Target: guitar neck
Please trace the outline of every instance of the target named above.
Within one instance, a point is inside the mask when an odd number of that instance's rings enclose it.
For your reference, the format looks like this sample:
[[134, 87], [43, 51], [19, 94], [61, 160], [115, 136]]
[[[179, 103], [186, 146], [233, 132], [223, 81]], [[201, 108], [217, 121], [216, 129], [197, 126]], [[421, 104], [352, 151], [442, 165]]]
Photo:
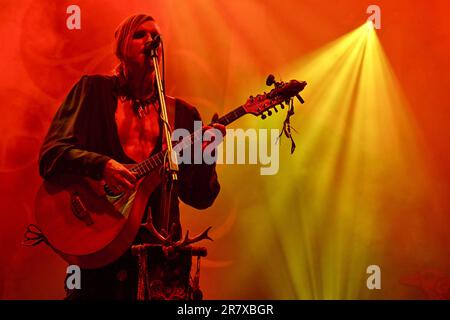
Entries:
[[216, 121], [216, 123], [219, 123], [225, 126], [226, 126], [235, 121], [247, 113], [244, 107], [242, 106], [241, 106], [237, 108], [223, 116]]
[[[165, 149], [148, 158], [147, 159], [131, 168], [131, 171], [136, 174], [136, 178], [139, 179], [147, 175], [158, 167], [162, 166], [165, 160], [167, 149]], [[244, 107], [241, 106], [219, 118], [215, 123], [219, 123], [226, 126], [235, 121], [247, 113]], [[179, 148], [184, 149], [190, 146], [197, 141], [201, 141], [202, 137], [202, 130], [197, 131], [199, 132], [195, 132], [190, 135], [190, 139], [185, 138], [180, 142], [174, 144], [174, 148], [176, 146]]]

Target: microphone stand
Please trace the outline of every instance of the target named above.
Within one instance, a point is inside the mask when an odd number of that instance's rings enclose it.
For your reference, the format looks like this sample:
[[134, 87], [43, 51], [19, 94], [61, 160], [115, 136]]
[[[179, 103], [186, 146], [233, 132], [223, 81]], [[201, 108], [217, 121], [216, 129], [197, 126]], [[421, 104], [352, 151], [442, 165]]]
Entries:
[[[160, 107], [161, 107], [161, 119], [163, 122], [163, 127], [164, 137], [166, 141], [167, 147], [168, 167], [162, 169], [165, 170], [166, 178], [163, 182], [163, 193], [162, 195], [164, 200], [163, 211], [163, 216], [161, 229], [168, 237], [169, 233], [169, 222], [171, 197], [173, 185], [178, 179], [178, 174], [179, 169], [176, 157], [174, 153], [171, 138], [171, 133], [169, 129], [169, 125], [165, 100], [165, 95], [163, 91], [164, 89], [162, 84], [157, 53], [158, 46], [152, 46], [150, 52], [150, 57], [152, 58], [154, 69]], [[169, 184], [169, 190], [168, 194], [165, 185]]]

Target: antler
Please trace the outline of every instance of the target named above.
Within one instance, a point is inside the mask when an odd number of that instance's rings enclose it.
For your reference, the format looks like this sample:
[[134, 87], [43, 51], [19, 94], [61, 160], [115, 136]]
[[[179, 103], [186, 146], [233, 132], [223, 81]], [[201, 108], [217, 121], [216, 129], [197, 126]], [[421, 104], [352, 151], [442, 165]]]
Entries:
[[175, 224], [172, 224], [171, 230], [169, 234], [165, 237], [154, 227], [150, 210], [148, 213], [147, 222], [141, 225], [144, 227], [153, 235], [155, 236], [158, 241], [162, 244], [167, 246], [178, 247], [183, 247], [200, 241], [206, 239], [213, 241], [213, 240], [208, 234], [212, 226], [208, 227], [206, 230], [192, 238], [189, 238], [189, 229], [186, 233], [184, 238], [177, 241], [173, 241], [172, 239], [174, 232]]
[[185, 236], [184, 239], [181, 239], [175, 243], [175, 246], [181, 247], [184, 246], [201, 241], [202, 240], [207, 239], [211, 241], [213, 241], [213, 240], [208, 234], [209, 230], [213, 227], [211, 226], [204, 230], [203, 232], [192, 238], [189, 238], [189, 230], [187, 231]]
[[154, 235], [161, 244], [167, 245], [171, 245], [172, 242], [170, 240], [171, 235], [165, 237], [159, 233], [157, 229], [154, 226], [152, 222], [153, 221], [150, 221], [143, 224], [141, 225], [145, 228], [153, 235]]

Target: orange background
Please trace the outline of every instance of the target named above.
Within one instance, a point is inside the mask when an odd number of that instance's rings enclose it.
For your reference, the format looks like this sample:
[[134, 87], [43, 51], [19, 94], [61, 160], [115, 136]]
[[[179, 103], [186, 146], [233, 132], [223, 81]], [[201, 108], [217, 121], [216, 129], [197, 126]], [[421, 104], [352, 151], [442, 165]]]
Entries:
[[[277, 218], [277, 211], [270, 208], [279, 201], [280, 207], [302, 216], [309, 213], [296, 210], [295, 181], [281, 180], [258, 176], [259, 171], [250, 166], [218, 166], [222, 190], [213, 208], [200, 213], [183, 205], [184, 228], [197, 232], [209, 225], [215, 225], [214, 242], [208, 244], [209, 256], [203, 263], [201, 284], [207, 299], [240, 299], [357, 298], [378, 299], [445, 298], [450, 288], [450, 168], [449, 129], [450, 83], [448, 1], [379, 1], [375, 3], [357, 0], [314, 1], [272, 0], [208, 1], [204, 0], [106, 1], [3, 0], [0, 13], [0, 37], [2, 44], [0, 55], [0, 95], [1, 99], [0, 174], [1, 179], [0, 230], [0, 299], [62, 298], [65, 262], [44, 245], [33, 248], [21, 247], [22, 234], [32, 217], [34, 195], [41, 181], [37, 171], [37, 154], [53, 114], [72, 85], [85, 73], [110, 73], [115, 63], [112, 48], [113, 32], [120, 21], [130, 14], [142, 12], [151, 14], [160, 24], [165, 42], [168, 93], [186, 100], [198, 107], [204, 119], [209, 119], [215, 111], [222, 114], [244, 103], [247, 97], [262, 90], [266, 75], [272, 73], [286, 80], [288, 67], [300, 59], [357, 28], [367, 19], [366, 9], [371, 3], [381, 6], [382, 28], [377, 34], [398, 83], [407, 104], [404, 110], [412, 124], [415, 148], [419, 151], [420, 163], [412, 159], [405, 162], [412, 174], [399, 175], [403, 185], [421, 190], [420, 195], [386, 185], [387, 195], [376, 200], [382, 209], [376, 212], [377, 225], [372, 230], [380, 236], [368, 239], [367, 253], [370, 263], [380, 265], [383, 273], [383, 290], [368, 292], [364, 282], [351, 283], [353, 278], [341, 271], [330, 274], [323, 267], [311, 266], [315, 283], [325, 283], [325, 274], [344, 287], [351, 284], [359, 289], [334, 292], [327, 286], [307, 292], [296, 272], [302, 261], [293, 262], [289, 247], [302, 242], [301, 232], [289, 227], [292, 222], [284, 216]], [[81, 30], [67, 30], [66, 25], [66, 7], [75, 3], [81, 7]], [[288, 169], [299, 165], [288, 154], [287, 149], [281, 149], [280, 168]], [[318, 231], [317, 248], [333, 247], [333, 243]], [[300, 129], [305, 121], [314, 123], [314, 116], [307, 113], [292, 122]], [[293, 190], [291, 196], [276, 197], [280, 184]], [[311, 83], [305, 91], [306, 104], [301, 108], [315, 108], [306, 98], [316, 89]], [[301, 184], [305, 188], [319, 173], [310, 171]], [[350, 243], [341, 253], [352, 258]], [[321, 85], [334, 86], [333, 78], [328, 77]], [[281, 116], [274, 120], [278, 128], [284, 120]], [[297, 152], [301, 153], [303, 140], [300, 135]], [[361, 278], [365, 279], [365, 269], [358, 269]], [[413, 178], [420, 171], [425, 179]], [[323, 225], [323, 234], [333, 229]], [[244, 120], [239, 126], [250, 127]], [[321, 162], [320, 154], [312, 160]]]

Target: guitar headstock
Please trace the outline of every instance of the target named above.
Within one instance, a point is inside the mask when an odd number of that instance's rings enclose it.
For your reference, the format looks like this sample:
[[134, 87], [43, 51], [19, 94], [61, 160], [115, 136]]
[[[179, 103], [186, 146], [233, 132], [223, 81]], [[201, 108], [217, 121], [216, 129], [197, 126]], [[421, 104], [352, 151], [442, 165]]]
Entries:
[[279, 104], [282, 109], [284, 108], [284, 103], [288, 103], [293, 97], [297, 97], [302, 104], [304, 102], [299, 94], [307, 84], [305, 81], [292, 80], [288, 82], [275, 82], [272, 74], [267, 79], [266, 84], [270, 86], [273, 84], [275, 87], [268, 93], [259, 94], [255, 97], [251, 96], [249, 98], [243, 106], [246, 112], [257, 116], [261, 115], [264, 120], [266, 118], [265, 111], [270, 116], [272, 113], [271, 108], [278, 112], [276, 108]]

